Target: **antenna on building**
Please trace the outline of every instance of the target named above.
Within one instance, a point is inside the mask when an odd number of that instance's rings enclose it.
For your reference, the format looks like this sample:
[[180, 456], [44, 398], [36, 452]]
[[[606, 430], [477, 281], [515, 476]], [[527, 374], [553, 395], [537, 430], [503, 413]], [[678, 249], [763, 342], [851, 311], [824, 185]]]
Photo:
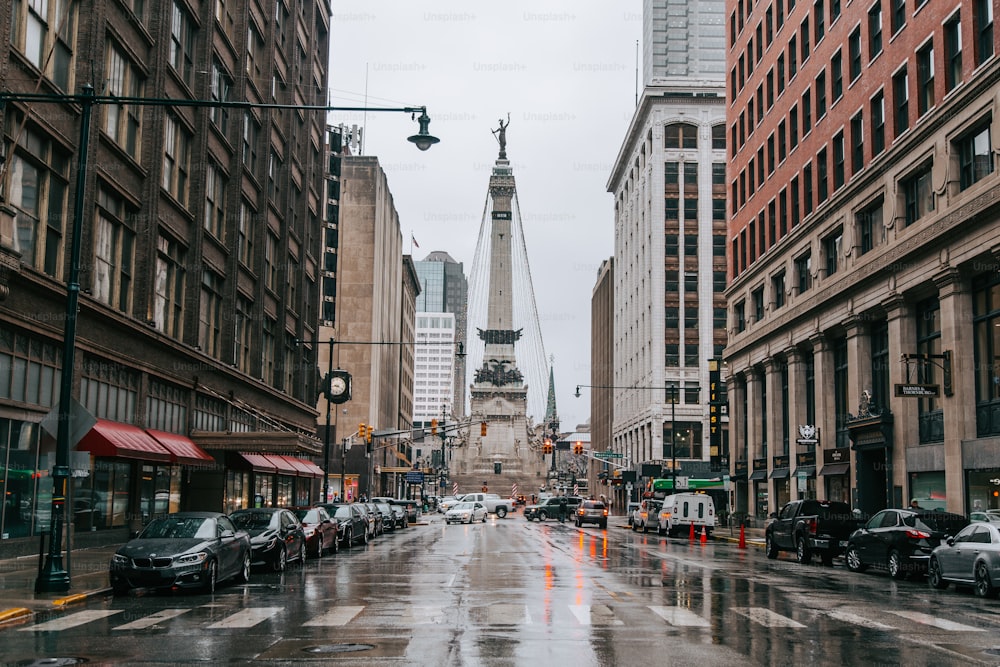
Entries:
[[638, 107], [639, 89], [639, 40], [636, 40], [635, 75], [635, 106]]

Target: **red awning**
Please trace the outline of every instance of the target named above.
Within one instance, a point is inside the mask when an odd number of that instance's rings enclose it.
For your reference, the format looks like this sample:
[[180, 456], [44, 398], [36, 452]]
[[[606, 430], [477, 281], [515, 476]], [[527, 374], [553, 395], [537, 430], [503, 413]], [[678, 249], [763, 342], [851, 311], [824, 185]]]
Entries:
[[171, 452], [140, 428], [132, 425], [100, 419], [76, 446], [77, 451], [86, 451], [96, 456], [126, 458], [154, 461], [169, 462], [173, 459]]
[[204, 466], [209, 463], [214, 463], [214, 459], [203, 450], [195, 443], [186, 437], [176, 434], [148, 429], [145, 431], [164, 447], [172, 453], [172, 462], [188, 465]]
[[270, 461], [268, 457], [262, 454], [240, 452], [239, 455], [245, 462], [249, 464], [250, 468], [255, 472], [270, 474], [276, 473], [276, 466]]
[[284, 457], [280, 455], [266, 454], [265, 457], [277, 470], [277, 474], [282, 475], [299, 476], [299, 470], [290, 462]]
[[293, 466], [296, 470], [298, 475], [304, 477], [323, 477], [323, 470], [309, 461], [293, 457], [286, 456], [282, 456], [282, 458]]

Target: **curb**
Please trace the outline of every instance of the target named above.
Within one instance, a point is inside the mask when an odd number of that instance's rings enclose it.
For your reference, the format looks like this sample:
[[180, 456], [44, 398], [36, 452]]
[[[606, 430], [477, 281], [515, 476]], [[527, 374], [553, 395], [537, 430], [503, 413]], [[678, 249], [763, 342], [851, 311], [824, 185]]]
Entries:
[[1, 624], [21, 619], [31, 616], [34, 612], [29, 609], [21, 607], [19, 608], [12, 608], [0, 611], [0, 624]]
[[[84, 601], [90, 598], [111, 594], [113, 589], [109, 587], [71, 595], [51, 601], [54, 608], [61, 609], [69, 605]], [[34, 610], [23, 607], [16, 607], [3, 610], [0, 610], [0, 625], [10, 622], [27, 619], [42, 610]]]

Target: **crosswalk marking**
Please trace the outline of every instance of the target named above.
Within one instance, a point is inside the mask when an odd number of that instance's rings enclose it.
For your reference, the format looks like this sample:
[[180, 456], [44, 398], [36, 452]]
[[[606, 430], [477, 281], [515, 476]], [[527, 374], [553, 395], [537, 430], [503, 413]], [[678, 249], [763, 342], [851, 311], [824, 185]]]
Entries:
[[607, 605], [599, 604], [597, 605], [569, 605], [569, 610], [581, 625], [596, 625], [600, 626], [613, 625], [624, 625], [623, 621], [618, 620], [614, 617], [614, 613]]
[[303, 624], [309, 627], [319, 627], [342, 626], [347, 624], [358, 614], [365, 608], [358, 606], [343, 606], [331, 610]]
[[883, 630], [895, 630], [898, 628], [872, 620], [860, 615], [840, 610], [823, 610], [822, 613], [835, 620], [874, 629]]
[[710, 622], [706, 619], [688, 609], [676, 607], [660, 606], [654, 606], [650, 605], [649, 609], [672, 625], [676, 626], [693, 627], [710, 627]]
[[403, 619], [414, 625], [429, 624], [441, 624], [445, 623], [446, 619], [443, 606], [411, 606], [403, 613]]
[[63, 617], [44, 622], [30, 627], [20, 628], [20, 631], [33, 632], [59, 631], [78, 626], [116, 614], [122, 613], [124, 610], [89, 610], [79, 612]]
[[916, 622], [946, 630], [968, 632], [979, 632], [984, 631], [984, 628], [979, 628], [962, 624], [933, 616], [925, 613], [920, 612], [896, 610], [888, 610], [892, 613]]
[[512, 604], [497, 604], [486, 607], [486, 623], [492, 625], [519, 625], [527, 622], [529, 618], [526, 605]]
[[209, 629], [218, 629], [247, 628], [252, 627], [278, 613], [284, 610], [280, 607], [263, 607], [259, 608], [248, 608], [240, 611], [220, 621], [208, 626]]
[[765, 608], [753, 607], [737, 608], [735, 607], [731, 610], [748, 618], [752, 621], [766, 627], [770, 627], [805, 628], [806, 626], [791, 619]]
[[114, 631], [143, 629], [157, 624], [162, 621], [166, 621], [188, 612], [191, 609], [163, 609], [148, 616], [114, 628]]

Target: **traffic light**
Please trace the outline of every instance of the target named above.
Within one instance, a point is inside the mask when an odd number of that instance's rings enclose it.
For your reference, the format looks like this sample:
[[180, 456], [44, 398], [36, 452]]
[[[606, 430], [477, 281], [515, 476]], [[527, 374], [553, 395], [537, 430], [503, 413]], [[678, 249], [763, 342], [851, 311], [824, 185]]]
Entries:
[[553, 446], [550, 440], [545, 440], [543, 447], [543, 454], [549, 454], [553, 452]]
[[368, 425], [367, 428], [367, 435], [366, 433], [367, 442], [371, 443], [372, 441], [374, 428], [372, 425]]
[[363, 422], [359, 424], [359, 425], [357, 433], [359, 437], [364, 438], [366, 434], [366, 426]]
[[431, 435], [436, 437], [437, 433], [438, 425], [438, 421], [436, 418], [431, 420]]
[[483, 421], [482, 423], [481, 421], [481, 436], [486, 438], [487, 434], [487, 422]]
[[581, 442], [576, 442], [574, 445], [573, 451], [575, 455], [582, 455], [583, 453], [583, 446]]

